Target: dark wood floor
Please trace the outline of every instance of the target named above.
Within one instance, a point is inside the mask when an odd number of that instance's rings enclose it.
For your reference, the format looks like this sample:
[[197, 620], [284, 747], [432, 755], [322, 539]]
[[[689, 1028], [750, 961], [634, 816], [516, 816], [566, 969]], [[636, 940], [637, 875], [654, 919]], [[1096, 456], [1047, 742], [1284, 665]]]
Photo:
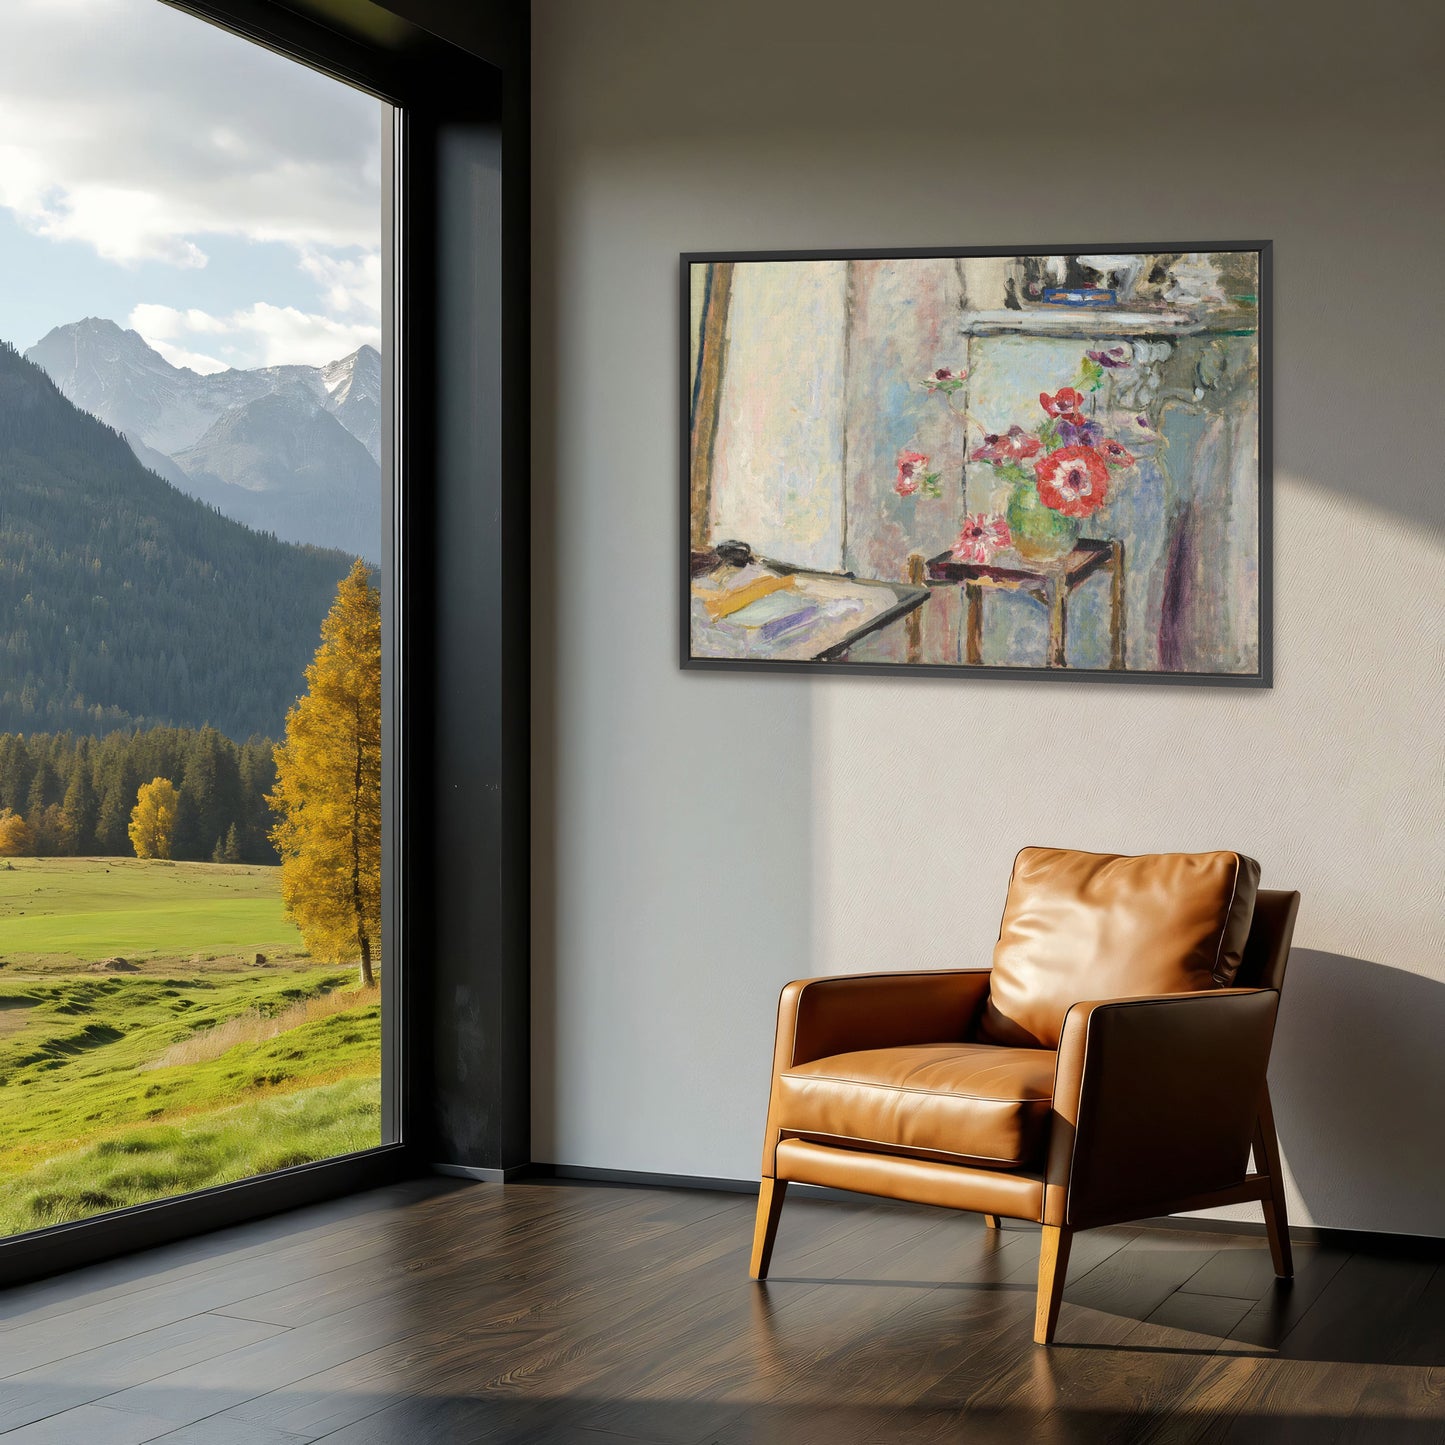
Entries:
[[321, 1439], [340, 1445], [512, 1442], [833, 1445], [880, 1441], [1057, 1442], [1445, 1442], [1445, 1270], [1434, 1263], [1300, 1245], [1293, 1289], [1276, 1290], [1263, 1239], [1129, 1227], [1083, 1234], [1075, 1242], [1056, 1347], [1042, 1351], [1029, 1342], [1038, 1232], [1018, 1225], [994, 1236], [974, 1217], [893, 1204], [799, 1199], [785, 1209], [772, 1280], [762, 1288], [745, 1279], [753, 1200], [739, 1195], [545, 1183], [496, 1186], [427, 1181], [379, 1191], [0, 1294], [0, 1430], [7, 1445], [288, 1445]]

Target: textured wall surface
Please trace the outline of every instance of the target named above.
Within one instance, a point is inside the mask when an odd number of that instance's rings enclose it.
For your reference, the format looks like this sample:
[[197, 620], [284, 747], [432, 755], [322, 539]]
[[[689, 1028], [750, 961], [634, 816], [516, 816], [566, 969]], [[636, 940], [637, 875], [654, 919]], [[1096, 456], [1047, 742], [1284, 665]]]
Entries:
[[[739, 1178], [756, 1173], [777, 989], [796, 975], [987, 961], [1013, 853], [1026, 841], [1126, 852], [1232, 846], [1260, 858], [1266, 885], [1300, 887], [1305, 898], [1271, 1075], [1298, 1223], [1445, 1234], [1445, 959], [1442, 955], [1445, 486], [1438, 442], [1445, 334], [1439, 278], [1442, 20], [1402, 0], [1358, 8], [1224, 3], [1169, 24], [1110, 32], [1109, 18], [1050, 1], [1030, 8], [734, 0], [725, 7], [661, 0], [534, 0], [535, 1158], [559, 1163]], [[677, 666], [678, 425], [677, 252], [702, 249], [1275, 240], [1276, 687], [1269, 691], [681, 673]], [[1096, 59], [1079, 69], [1078, 26]]]

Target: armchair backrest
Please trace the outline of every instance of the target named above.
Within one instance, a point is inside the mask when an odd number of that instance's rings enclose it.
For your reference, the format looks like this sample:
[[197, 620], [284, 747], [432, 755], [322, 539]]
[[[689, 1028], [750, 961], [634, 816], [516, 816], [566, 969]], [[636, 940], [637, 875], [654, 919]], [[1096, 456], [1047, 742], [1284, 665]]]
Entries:
[[1015, 1047], [1057, 1048], [1068, 1008], [1083, 1001], [1205, 990], [1232, 984], [1241, 965], [1258, 884], [1259, 864], [1235, 852], [1130, 856], [1097, 854], [1065, 849], [1024, 848], [1014, 863], [978, 1035], [984, 1042]]
[[1249, 934], [1244, 948], [1242, 961], [1234, 981], [1235, 987], [1261, 987], [1282, 990], [1292, 937], [1301, 896], [1297, 891], [1261, 890], [1257, 893]]

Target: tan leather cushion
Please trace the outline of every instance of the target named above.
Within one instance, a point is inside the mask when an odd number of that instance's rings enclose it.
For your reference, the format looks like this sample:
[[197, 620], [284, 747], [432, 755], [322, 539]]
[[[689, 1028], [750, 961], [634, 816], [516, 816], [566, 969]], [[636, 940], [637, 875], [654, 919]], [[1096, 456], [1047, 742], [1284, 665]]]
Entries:
[[777, 1078], [775, 1126], [784, 1133], [864, 1148], [876, 1146], [931, 1158], [1016, 1168], [1041, 1159], [1048, 1129], [1055, 1063], [1054, 1052], [953, 1042], [878, 1049], [836, 1055], [785, 1069]]
[[1016, 858], [994, 957], [989, 996], [979, 1022], [978, 1037], [988, 1043], [1057, 1049], [1065, 1013], [1076, 1002], [1147, 994], [1197, 991], [1231, 983], [1239, 966], [1252, 915], [1260, 868], [1254, 860], [1232, 852], [1121, 856], [1027, 847]]

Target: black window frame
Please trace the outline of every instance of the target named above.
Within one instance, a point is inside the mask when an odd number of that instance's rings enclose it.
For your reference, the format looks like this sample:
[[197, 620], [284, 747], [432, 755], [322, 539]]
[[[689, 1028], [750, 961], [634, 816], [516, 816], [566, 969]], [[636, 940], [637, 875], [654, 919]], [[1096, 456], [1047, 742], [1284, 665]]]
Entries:
[[[377, 96], [397, 109], [386, 162], [384, 267], [390, 274], [383, 473], [387, 488], [383, 557], [385, 837], [383, 867], [383, 1142], [375, 1148], [0, 1239], [0, 1287], [438, 1169], [484, 1179], [504, 1178], [529, 1160], [528, 877], [529, 681], [528, 564], [528, 54], [526, 7], [499, 0], [287, 0], [157, 0]], [[439, 18], [456, 34], [435, 34]], [[426, 11], [427, 29], [408, 17]]]

